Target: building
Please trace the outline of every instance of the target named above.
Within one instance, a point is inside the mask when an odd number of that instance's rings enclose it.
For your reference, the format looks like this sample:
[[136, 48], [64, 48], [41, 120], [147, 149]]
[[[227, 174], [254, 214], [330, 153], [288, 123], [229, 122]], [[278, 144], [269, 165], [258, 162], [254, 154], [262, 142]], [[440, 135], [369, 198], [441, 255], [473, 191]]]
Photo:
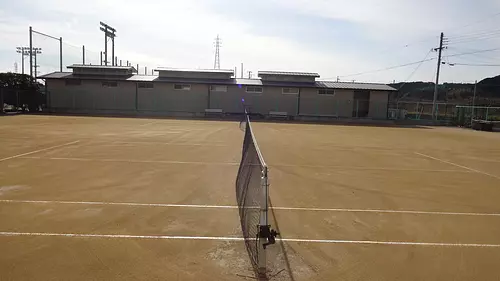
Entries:
[[235, 78], [234, 70], [220, 70], [159, 68], [155, 70], [159, 75], [137, 75], [134, 67], [124, 66], [68, 65], [72, 72], [55, 72], [39, 77], [45, 80], [47, 93], [47, 107], [54, 112], [73, 112], [165, 115], [174, 116], [203, 116], [208, 113], [233, 114], [241, 114], [245, 108], [251, 113], [266, 116], [285, 116], [293, 118], [322, 117], [387, 119], [388, 94], [396, 89], [384, 84], [316, 81], [320, 76], [316, 73], [265, 71], [258, 71], [259, 79], [249, 79]]

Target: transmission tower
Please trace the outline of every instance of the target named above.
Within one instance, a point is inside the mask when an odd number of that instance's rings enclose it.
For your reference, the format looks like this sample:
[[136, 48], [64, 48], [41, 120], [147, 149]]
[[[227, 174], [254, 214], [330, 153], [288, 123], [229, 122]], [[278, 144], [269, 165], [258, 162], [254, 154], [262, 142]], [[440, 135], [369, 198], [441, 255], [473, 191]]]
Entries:
[[215, 56], [214, 65], [214, 69], [220, 69], [220, 49], [222, 42], [218, 34], [217, 37], [216, 36], [214, 44], [215, 48]]

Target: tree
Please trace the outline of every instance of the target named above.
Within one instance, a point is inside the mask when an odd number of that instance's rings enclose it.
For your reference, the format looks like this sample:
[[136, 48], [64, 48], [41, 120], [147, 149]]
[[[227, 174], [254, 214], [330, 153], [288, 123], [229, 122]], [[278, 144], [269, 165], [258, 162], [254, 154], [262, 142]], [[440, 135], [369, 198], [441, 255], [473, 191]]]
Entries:
[[41, 90], [43, 85], [39, 83], [33, 83], [29, 75], [13, 73], [7, 72], [9, 73], [0, 73], [0, 89], [3, 93], [3, 102], [9, 104], [24, 108], [24, 105], [27, 105], [28, 109], [32, 112], [37, 111], [43, 102], [43, 96]]

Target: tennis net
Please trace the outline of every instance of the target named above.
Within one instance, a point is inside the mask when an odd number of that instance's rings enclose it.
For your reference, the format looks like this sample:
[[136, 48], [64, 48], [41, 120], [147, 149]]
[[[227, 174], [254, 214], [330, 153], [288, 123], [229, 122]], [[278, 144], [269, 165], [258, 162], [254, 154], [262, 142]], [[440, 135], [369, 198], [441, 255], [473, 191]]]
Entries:
[[241, 160], [236, 181], [236, 194], [242, 230], [247, 250], [255, 273], [261, 276], [266, 274], [266, 257], [265, 250], [267, 245], [274, 244], [277, 233], [271, 229], [268, 223], [268, 168], [263, 158], [255, 138], [250, 121], [249, 115], [245, 114], [245, 120], [240, 123], [240, 127], [245, 133], [243, 143]]

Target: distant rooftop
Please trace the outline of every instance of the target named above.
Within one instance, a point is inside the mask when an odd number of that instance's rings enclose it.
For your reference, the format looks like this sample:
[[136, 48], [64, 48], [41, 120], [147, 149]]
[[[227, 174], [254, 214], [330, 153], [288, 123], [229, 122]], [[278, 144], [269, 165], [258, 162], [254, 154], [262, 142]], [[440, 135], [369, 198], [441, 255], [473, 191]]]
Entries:
[[153, 70], [157, 72], [161, 71], [180, 72], [187, 72], [206, 73], [219, 73], [230, 74], [234, 74], [234, 70], [230, 69], [195, 69], [179, 68], [159, 67]]
[[132, 70], [136, 71], [136, 69], [132, 66], [115, 66], [107, 65], [109, 66], [103, 65], [96, 65], [84, 64], [86, 65], [80, 64], [74, 64], [70, 66], [67, 66], [68, 69], [79, 68], [99, 69], [103, 69], [122, 70]]
[[319, 77], [321, 76], [317, 73], [299, 72], [294, 72], [276, 71], [258, 71], [258, 76], [263, 75], [274, 75], [293, 76], [300, 76], [315, 77]]

